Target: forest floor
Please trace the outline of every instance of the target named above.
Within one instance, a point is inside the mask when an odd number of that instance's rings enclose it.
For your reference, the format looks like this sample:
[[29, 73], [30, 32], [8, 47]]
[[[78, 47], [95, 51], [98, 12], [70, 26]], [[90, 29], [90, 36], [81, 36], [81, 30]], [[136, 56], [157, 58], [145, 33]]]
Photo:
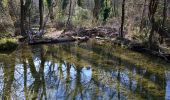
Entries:
[[118, 36], [118, 31], [117, 33], [116, 29], [108, 27], [100, 27], [88, 28], [82, 27], [84, 28], [77, 28], [61, 30], [57, 30], [51, 29], [47, 30], [46, 34], [41, 38], [36, 38], [36, 37], [32, 39], [31, 40], [29, 44], [33, 44], [48, 43], [54, 43], [52, 42], [56, 43], [57, 41], [57, 43], [61, 41], [62, 42], [68, 41], [66, 42], [73, 41], [77, 41], [75, 40], [82, 41], [86, 41], [91, 38], [105, 38], [110, 39], [115, 37]]
[[89, 28], [84, 27], [80, 28], [76, 28], [69, 30], [64, 29], [66, 30], [57, 30], [50, 32], [46, 32], [48, 33], [43, 36], [45, 37], [54, 38], [67, 37], [71, 37], [75, 36], [80, 37], [90, 37], [88, 38], [97, 37], [107, 38], [105, 37], [109, 38], [113, 38], [117, 36], [118, 36], [119, 33], [118, 32], [115, 28], [105, 27], [99, 27]]
[[63, 30], [58, 30], [51, 32], [44, 35], [44, 37], [51, 38], [59, 38], [63, 32]]

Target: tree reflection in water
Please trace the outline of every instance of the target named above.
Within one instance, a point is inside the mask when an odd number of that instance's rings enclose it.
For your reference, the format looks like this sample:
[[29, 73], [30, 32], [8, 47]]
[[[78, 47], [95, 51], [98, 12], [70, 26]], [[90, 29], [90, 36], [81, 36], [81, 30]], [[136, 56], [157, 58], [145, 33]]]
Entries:
[[[0, 67], [0, 95], [2, 99], [27, 99], [25, 100], [34, 99], [32, 100], [41, 99], [45, 100], [66, 99], [104, 99], [108, 100], [109, 99], [154, 99], [156, 98], [165, 99], [169, 98], [170, 89], [169, 70], [167, 67], [163, 67], [164, 72], [159, 73], [153, 72], [149, 70], [142, 67], [127, 61], [121, 58], [121, 52], [120, 57], [110, 53], [111, 48], [102, 48], [92, 44], [88, 45], [63, 44], [61, 45], [48, 45], [34, 46], [30, 47], [28, 46], [24, 46], [9, 56], [0, 55], [0, 63], [2, 63]], [[153, 67], [159, 67], [158, 65]], [[6, 57], [6, 59], [2, 58]]]

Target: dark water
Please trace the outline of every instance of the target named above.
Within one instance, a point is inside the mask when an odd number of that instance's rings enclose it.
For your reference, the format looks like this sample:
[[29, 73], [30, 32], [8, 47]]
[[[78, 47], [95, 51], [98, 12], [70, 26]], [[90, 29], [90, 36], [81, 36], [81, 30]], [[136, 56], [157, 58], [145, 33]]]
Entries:
[[38, 100], [42, 99], [53, 100], [73, 99], [80, 100], [138, 100], [144, 99], [149, 100], [170, 100], [170, 64], [158, 59], [141, 54], [126, 50], [115, 46], [111, 46], [110, 43], [104, 43], [93, 41], [89, 41], [88, 43], [76, 44], [78, 43], [63, 44], [31, 46], [24, 46], [19, 47], [16, 51], [9, 55], [5, 54], [0, 54], [0, 95], [1, 99], [8, 100], [32, 100], [30, 99]]

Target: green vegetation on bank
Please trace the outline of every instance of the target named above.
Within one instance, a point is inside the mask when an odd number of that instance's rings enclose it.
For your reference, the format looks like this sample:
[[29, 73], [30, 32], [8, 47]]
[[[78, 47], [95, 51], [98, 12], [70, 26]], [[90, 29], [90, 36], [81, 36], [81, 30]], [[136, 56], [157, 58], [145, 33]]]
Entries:
[[13, 38], [0, 38], [0, 52], [3, 52], [12, 51], [16, 49], [18, 45], [17, 39]]

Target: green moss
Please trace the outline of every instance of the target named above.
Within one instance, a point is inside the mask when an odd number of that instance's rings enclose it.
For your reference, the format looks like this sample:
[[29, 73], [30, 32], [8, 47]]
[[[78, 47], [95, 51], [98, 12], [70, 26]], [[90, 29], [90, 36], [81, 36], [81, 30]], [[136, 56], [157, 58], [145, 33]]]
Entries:
[[0, 39], [0, 51], [5, 52], [12, 51], [16, 49], [18, 44], [16, 39], [12, 38], [2, 38], [4, 39]]
[[4, 35], [9, 35], [11, 33], [7, 32], [0, 32], [0, 36], [2, 37]]
[[2, 0], [3, 6], [6, 7], [7, 7], [8, 3], [8, 0]]

